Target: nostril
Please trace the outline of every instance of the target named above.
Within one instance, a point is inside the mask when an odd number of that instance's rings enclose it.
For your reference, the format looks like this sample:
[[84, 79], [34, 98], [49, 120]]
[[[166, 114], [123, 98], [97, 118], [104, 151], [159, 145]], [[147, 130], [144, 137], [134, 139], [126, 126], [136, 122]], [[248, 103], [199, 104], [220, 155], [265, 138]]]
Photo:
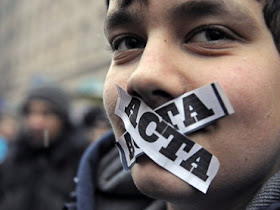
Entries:
[[147, 98], [147, 94], [145, 100], [144, 100], [147, 105], [153, 109], [160, 106], [161, 105], [174, 98], [172, 95], [165, 91], [161, 90], [153, 90], [149, 96]]
[[133, 96], [137, 97], [142, 98], [140, 94], [136, 91], [126, 91], [132, 96]]
[[142, 90], [142, 92], [138, 92], [134, 90], [132, 91], [126, 91], [132, 96], [134, 96], [142, 99], [150, 108], [154, 109], [159, 106], [165, 103], [170, 100], [174, 99], [174, 97], [172, 97], [172, 95], [165, 91], [161, 90], [155, 90], [151, 91], [147, 90]]
[[155, 96], [159, 96], [163, 98], [172, 99], [172, 97], [168, 92], [160, 90], [156, 90], [152, 91], [152, 94]]
[[[160, 90], [156, 90], [152, 91], [152, 96], [160, 97], [165, 98], [171, 99], [172, 97], [170, 94], [164, 91]], [[144, 98], [136, 91], [131, 91], [133, 92], [128, 92], [130, 95], [135, 96], [140, 98]]]

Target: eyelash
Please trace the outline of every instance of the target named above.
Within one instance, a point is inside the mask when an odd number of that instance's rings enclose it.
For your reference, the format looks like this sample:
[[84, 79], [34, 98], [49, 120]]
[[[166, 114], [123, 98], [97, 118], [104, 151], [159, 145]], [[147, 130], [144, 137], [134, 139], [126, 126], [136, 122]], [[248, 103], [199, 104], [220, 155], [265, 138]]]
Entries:
[[[220, 35], [223, 36], [225, 40], [222, 41], [229, 41], [227, 40], [233, 41], [237, 39], [241, 36], [239, 34], [224, 26], [216, 25], [205, 25], [194, 29], [187, 35], [184, 42], [187, 44], [190, 43], [209, 43], [216, 44], [222, 40], [218, 39], [220, 40], [206, 41], [196, 41], [192, 40], [197, 36], [203, 34], [201, 33], [213, 32], [217, 32], [219, 36]], [[146, 44], [146, 41], [142, 38], [134, 34], [122, 34], [113, 39], [110, 45], [113, 52], [119, 50], [119, 48], [123, 41], [129, 41], [129, 39], [136, 41], [138, 45], [143, 45], [140, 47], [131, 48], [133, 49], [144, 48]], [[126, 50], [130, 50], [132, 49], [128, 49]], [[126, 44], [128, 43], [123, 43]]]
[[129, 34], [124, 34], [120, 35], [113, 39], [110, 45], [111, 45], [112, 52], [113, 51], [117, 51], [120, 46], [120, 44], [124, 41], [128, 41], [129, 39], [133, 40], [132, 39], [139, 41], [137, 42], [142, 42], [142, 44], [146, 45], [146, 41], [138, 36], [137, 35]]
[[[225, 39], [232, 40], [236, 40], [238, 37], [240, 35], [226, 27], [218, 25], [206, 25], [197, 28], [193, 30], [187, 35], [185, 39], [185, 43], [189, 42], [193, 42], [192, 39], [196, 36], [203, 32], [218, 32], [220, 36], [221, 35], [224, 36]], [[214, 42], [216, 41], [211, 41]]]

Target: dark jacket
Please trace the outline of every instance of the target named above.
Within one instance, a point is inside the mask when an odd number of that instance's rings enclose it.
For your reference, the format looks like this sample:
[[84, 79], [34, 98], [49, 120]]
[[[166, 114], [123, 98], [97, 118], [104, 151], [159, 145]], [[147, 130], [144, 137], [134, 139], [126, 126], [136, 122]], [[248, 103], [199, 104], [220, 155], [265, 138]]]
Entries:
[[[115, 147], [115, 140], [112, 132], [109, 132], [87, 149], [82, 158], [78, 171], [78, 181], [76, 190], [77, 196], [77, 203], [67, 204], [65, 209], [72, 210], [141, 210], [146, 209], [152, 210], [154, 205], [158, 206], [162, 206], [162, 202], [156, 202], [140, 193], [134, 184], [130, 172], [123, 171], [118, 152], [117, 147]], [[161, 209], [165, 209], [164, 205]]]
[[[124, 172], [122, 168], [118, 152], [115, 146], [113, 133], [109, 133], [86, 150], [81, 161], [78, 172], [77, 195], [77, 200], [76, 204], [69, 204], [67, 209], [72, 210], [142, 210], [166, 210], [165, 202], [153, 200], [140, 194], [133, 182], [129, 172]], [[249, 205], [247, 209], [250, 210], [278, 210], [280, 206], [278, 202], [280, 202], [280, 172], [279, 172], [267, 182]]]
[[75, 186], [73, 179], [75, 177], [79, 161], [82, 154], [88, 145], [88, 144], [82, 135], [66, 132], [47, 148], [36, 148], [29, 144], [25, 135], [21, 135], [17, 141], [16, 139], [16, 144], [12, 146], [8, 156], [0, 167], [0, 210], [61, 210], [66, 200], [70, 198], [69, 194], [74, 190]]

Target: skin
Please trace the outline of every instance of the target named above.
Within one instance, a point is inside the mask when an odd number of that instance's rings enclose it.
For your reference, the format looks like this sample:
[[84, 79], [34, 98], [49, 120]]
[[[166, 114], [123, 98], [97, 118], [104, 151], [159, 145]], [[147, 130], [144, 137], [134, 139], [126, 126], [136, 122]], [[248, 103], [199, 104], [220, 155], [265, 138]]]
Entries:
[[[117, 100], [117, 84], [131, 94], [142, 98], [146, 104], [153, 108], [194, 89], [213, 82], [219, 82], [235, 109], [235, 114], [218, 121], [204, 129], [189, 136], [193, 141], [198, 143], [219, 159], [221, 165], [218, 173], [206, 194], [201, 193], [159, 166], [145, 156], [138, 159], [131, 171], [135, 183], [141, 192], [151, 197], [167, 201], [168, 209], [227, 209], [243, 209], [266, 180], [279, 170], [280, 130], [280, 58], [271, 34], [265, 24], [262, 12], [263, 5], [253, 0], [217, 0], [213, 1], [167, 0], [132, 1], [129, 5], [123, 6], [119, 0], [111, 0], [105, 23], [105, 33], [112, 49], [112, 62], [106, 78], [104, 93], [104, 104], [117, 140], [125, 131], [122, 122], [114, 113]], [[191, 1], [195, 3], [195, 7], [190, 6]], [[129, 18], [126, 13], [131, 13]]]
[[48, 138], [50, 142], [54, 140], [60, 133], [63, 127], [63, 123], [59, 116], [52, 111], [51, 105], [47, 102], [42, 100], [38, 100], [34, 99], [29, 104], [29, 112], [24, 117], [25, 126], [28, 133], [31, 135], [32, 139], [32, 143], [39, 146], [44, 144], [44, 140], [45, 136], [44, 132], [48, 131]]
[[0, 135], [2, 135], [6, 140], [10, 142], [14, 141], [15, 138], [17, 133], [17, 124], [15, 119], [14, 118], [7, 115], [7, 116], [4, 115], [0, 121]]

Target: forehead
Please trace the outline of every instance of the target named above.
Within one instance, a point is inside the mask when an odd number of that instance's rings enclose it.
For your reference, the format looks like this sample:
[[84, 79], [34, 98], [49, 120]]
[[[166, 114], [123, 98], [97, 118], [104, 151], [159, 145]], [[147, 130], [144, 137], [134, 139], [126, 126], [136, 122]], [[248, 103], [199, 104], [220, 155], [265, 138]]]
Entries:
[[143, 23], [165, 18], [168, 21], [173, 24], [180, 19], [188, 20], [188, 22], [210, 16], [216, 16], [217, 18], [237, 21], [249, 25], [255, 25], [264, 21], [262, 10], [263, 6], [262, 0], [171, 0], [110, 0], [110, 4], [108, 8], [107, 17], [105, 21], [105, 33], [106, 33], [117, 26], [123, 25], [129, 22], [138, 24], [141, 22]]
[[52, 110], [52, 106], [53, 107], [51, 103], [46, 100], [42, 99], [33, 99], [29, 102], [28, 107], [28, 109], [31, 110]]
[[[121, 8], [130, 6], [132, 4], [137, 3], [143, 5], [148, 6], [150, 1], [154, 1], [152, 0], [107, 0], [108, 7], [110, 3], [114, 4], [116, 7], [116, 5]], [[225, 1], [223, 0], [194, 0], [189, 1], [192, 2], [219, 2], [221, 3]], [[250, 0], [250, 1], [254, 2], [253, 1], [264, 4], [268, 0]], [[229, 2], [232, 0], [226, 0]], [[172, 3], [172, 1], [169, 2]], [[184, 2], [183, 0], [182, 2]]]
[[[260, 8], [264, 8], [263, 7], [265, 0], [171, 0], [173, 1], [167, 0], [110, 0], [108, 8], [108, 15], [113, 12], [120, 10], [124, 11], [127, 10], [132, 9], [134, 10], [134, 14], [139, 13], [146, 13], [153, 10], [149, 8], [163, 8], [162, 13], [165, 9], [167, 10], [171, 8], [179, 7], [182, 9], [172, 10], [178, 12], [186, 12], [192, 13], [193, 10], [195, 12], [201, 10], [204, 14], [206, 10], [207, 11], [211, 11], [211, 14], [215, 9], [215, 12], [223, 11], [227, 12], [228, 11], [235, 11], [237, 12], [241, 10], [242, 13], [247, 13], [249, 9], [252, 13]], [[258, 7], [254, 6], [258, 4]]]

